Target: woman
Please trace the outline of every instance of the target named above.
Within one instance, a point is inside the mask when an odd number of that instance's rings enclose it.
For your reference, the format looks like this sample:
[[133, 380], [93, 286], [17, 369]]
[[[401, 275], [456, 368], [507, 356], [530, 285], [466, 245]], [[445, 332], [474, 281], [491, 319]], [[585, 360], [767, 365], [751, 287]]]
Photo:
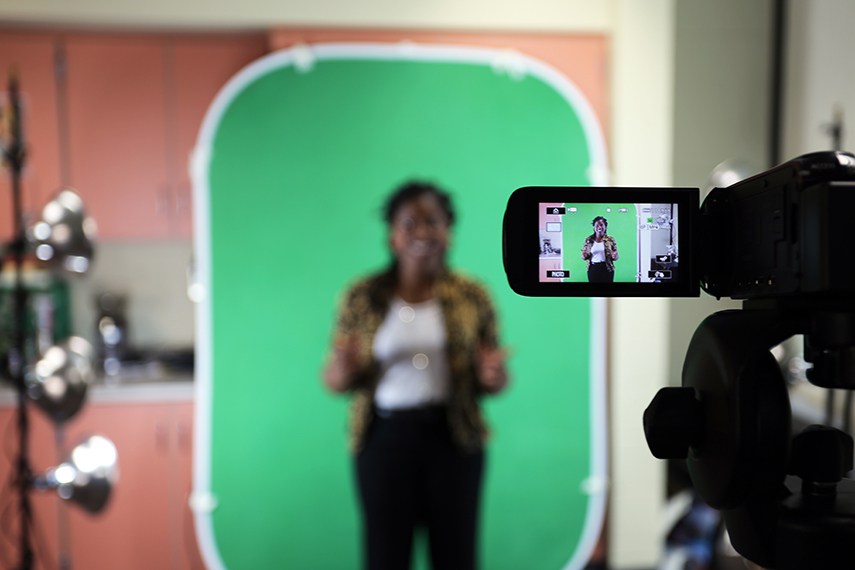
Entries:
[[618, 260], [619, 256], [616, 242], [613, 237], [607, 234], [608, 221], [602, 216], [597, 216], [591, 221], [595, 232], [586, 238], [581, 251], [582, 257], [587, 263], [587, 273], [589, 282], [604, 283], [614, 282], [614, 262]]
[[385, 271], [361, 279], [346, 292], [338, 317], [331, 354], [322, 374], [326, 386], [336, 392], [352, 392], [351, 439], [363, 518], [365, 567], [371, 570], [409, 568], [414, 531], [423, 525], [427, 530], [431, 563], [434, 569], [476, 569], [478, 515], [486, 430], [478, 403], [480, 395], [498, 393], [508, 384], [504, 351], [499, 347], [494, 311], [487, 293], [477, 282], [448, 269], [446, 259], [454, 213], [449, 195], [431, 184], [413, 181], [398, 188], [388, 199], [384, 211], [393, 261]]

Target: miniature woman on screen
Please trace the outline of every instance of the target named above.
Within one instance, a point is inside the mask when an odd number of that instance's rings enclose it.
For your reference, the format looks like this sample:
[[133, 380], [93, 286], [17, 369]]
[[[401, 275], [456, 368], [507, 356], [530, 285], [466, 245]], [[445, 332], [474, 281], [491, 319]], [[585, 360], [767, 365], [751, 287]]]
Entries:
[[581, 253], [583, 258], [587, 263], [588, 282], [601, 283], [609, 283], [614, 281], [615, 262], [619, 259], [617, 244], [615, 239], [607, 233], [608, 223], [607, 219], [601, 216], [596, 216], [591, 223], [595, 231], [585, 239]]

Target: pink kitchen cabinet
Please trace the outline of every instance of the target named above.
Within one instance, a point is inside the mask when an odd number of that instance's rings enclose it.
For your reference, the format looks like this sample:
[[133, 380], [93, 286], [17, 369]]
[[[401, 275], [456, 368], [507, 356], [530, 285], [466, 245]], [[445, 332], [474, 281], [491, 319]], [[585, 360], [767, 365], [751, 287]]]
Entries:
[[192, 207], [189, 161], [204, 115], [220, 88], [243, 66], [265, 53], [267, 39], [258, 35], [213, 36], [142, 34], [138, 35], [70, 34], [59, 39], [65, 62], [67, 88], [69, 177], [70, 183], [82, 196], [89, 213], [97, 222], [101, 239], [138, 240], [192, 237]]

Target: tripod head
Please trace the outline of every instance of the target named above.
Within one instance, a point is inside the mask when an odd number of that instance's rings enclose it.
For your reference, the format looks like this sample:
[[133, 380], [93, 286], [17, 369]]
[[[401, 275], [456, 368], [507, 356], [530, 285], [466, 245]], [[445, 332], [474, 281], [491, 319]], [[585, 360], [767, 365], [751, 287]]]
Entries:
[[661, 389], [644, 414], [644, 432], [653, 455], [662, 459], [685, 459], [693, 484], [702, 499], [722, 513], [733, 546], [744, 557], [766, 568], [782, 570], [813, 568], [855, 568], [855, 482], [843, 477], [853, 466], [853, 441], [850, 435], [828, 426], [812, 425], [793, 437], [790, 404], [785, 380], [769, 349], [798, 333], [805, 336], [805, 358], [814, 364], [807, 379], [819, 387], [855, 389], [855, 302], [840, 295], [822, 298], [794, 298], [746, 301], [743, 310], [717, 312], [703, 321], [692, 338], [683, 367], [682, 387]]

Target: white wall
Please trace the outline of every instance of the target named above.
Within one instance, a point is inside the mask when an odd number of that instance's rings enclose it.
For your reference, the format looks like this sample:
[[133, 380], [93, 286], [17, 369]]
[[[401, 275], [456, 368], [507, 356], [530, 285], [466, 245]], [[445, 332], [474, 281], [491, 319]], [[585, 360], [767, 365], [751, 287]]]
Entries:
[[159, 349], [192, 348], [194, 337], [194, 307], [187, 296], [188, 271], [191, 271], [192, 243], [188, 240], [166, 240], [143, 244], [132, 242], [98, 243], [91, 271], [85, 275], [70, 281], [73, 331], [91, 341], [96, 337], [95, 324], [98, 312], [94, 298], [101, 293], [118, 293], [126, 296], [128, 301], [126, 312], [130, 346], [143, 349]]
[[[642, 430], [642, 413], [657, 389], [667, 384], [667, 369], [651, 367], [640, 370], [639, 363], [666, 360], [669, 305], [665, 299], [612, 299], [609, 304], [611, 451], [612, 486], [610, 499], [608, 547], [610, 566], [617, 569], [653, 567], [659, 558], [662, 539], [658, 523], [664, 500], [664, 464], [650, 456]], [[673, 120], [673, 68], [674, 2], [637, 2], [627, 0], [615, 4], [613, 13], [612, 134], [613, 185], [665, 186], [671, 184]]]
[[836, 111], [841, 112], [844, 125], [844, 139], [843, 150], [855, 150], [855, 46], [855, 3], [850, 0], [813, 0], [809, 2], [791, 1], [788, 22], [789, 39], [784, 97], [782, 161], [808, 152], [832, 149], [832, 140], [828, 133], [828, 127], [832, 122]]
[[343, 0], [305, 0], [284, 2], [280, 0], [148, 0], [144, 3], [110, 0], [4, 0], [0, 5], [0, 21], [37, 22], [47, 21], [91, 25], [149, 27], [233, 28], [237, 27], [264, 28], [274, 25], [302, 25], [461, 29], [585, 31], [610, 29], [614, 8], [620, 2], [585, 2], [581, 0], [538, 0], [522, 3], [511, 0], [374, 0], [358, 2]]
[[[723, 161], [737, 161], [752, 168], [753, 172], [760, 172], [769, 166], [769, 151], [772, 44], [772, 0], [719, 0], [715, 2], [684, 0], [676, 4], [675, 55], [673, 184], [706, 189], [712, 169]], [[682, 365], [689, 342], [698, 324], [712, 312], [740, 307], [741, 303], [725, 300], [718, 301], [702, 293], [701, 299], [672, 299], [670, 303], [668, 367], [671, 385], [680, 385]]]

